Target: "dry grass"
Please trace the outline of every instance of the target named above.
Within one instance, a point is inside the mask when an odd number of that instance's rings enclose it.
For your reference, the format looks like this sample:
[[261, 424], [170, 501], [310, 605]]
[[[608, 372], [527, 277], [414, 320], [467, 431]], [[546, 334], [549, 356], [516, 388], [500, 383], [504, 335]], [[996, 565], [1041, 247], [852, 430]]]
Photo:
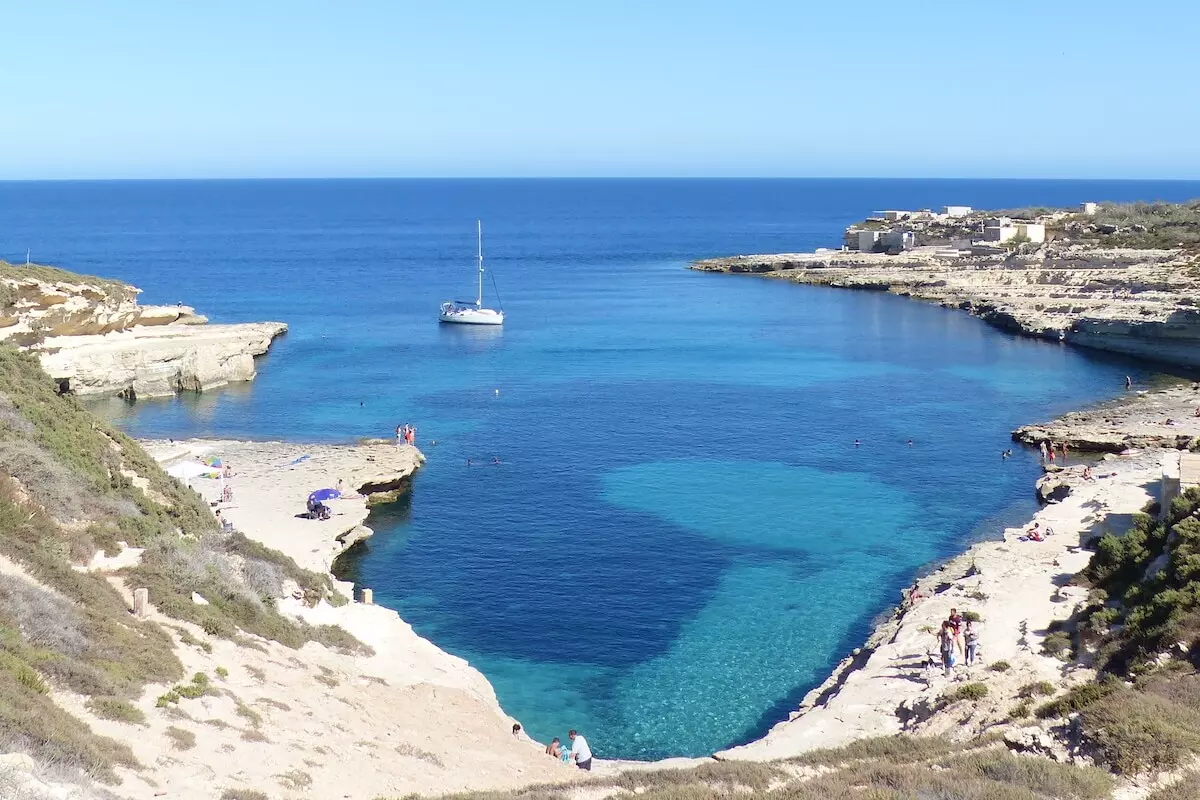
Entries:
[[435, 754], [407, 743], [403, 743], [395, 746], [395, 752], [400, 755], [423, 761], [439, 767], [444, 767], [444, 762]]
[[142, 711], [127, 700], [113, 697], [91, 697], [86, 704], [88, 709], [99, 717], [131, 724], [146, 725], [146, 716]]
[[247, 789], [236, 789], [230, 788], [224, 790], [220, 797], [220, 800], [269, 800], [268, 796], [264, 793], [260, 791]]
[[987, 746], [969, 751], [971, 744], [956, 745], [938, 739], [922, 744], [898, 744], [891, 739], [875, 739], [866, 744], [814, 754], [813, 762], [834, 768], [812, 779], [797, 778], [778, 763], [712, 762], [693, 769], [633, 771], [583, 784], [537, 786], [511, 792], [467, 793], [453, 797], [476, 800], [566, 800], [580, 791], [623, 790], [651, 800], [715, 800], [719, 798], [785, 798], [789, 800], [1052, 800], [1098, 800], [1109, 797], [1114, 783], [1107, 773], [1095, 768], [1070, 766], [1038, 758], [1013, 756], [1001, 747]]
[[286, 789], [293, 791], [302, 791], [308, 789], [313, 783], [312, 777], [307, 773], [296, 768], [285, 773], [276, 776], [280, 785]]
[[196, 737], [193, 732], [174, 726], [170, 726], [166, 729], [165, 733], [172, 743], [173, 749], [182, 751], [194, 748], [196, 743]]
[[1186, 798], [1200, 798], [1200, 772], [1192, 771], [1183, 775], [1178, 782], [1159, 789], [1147, 796], [1144, 800], [1182, 800]]

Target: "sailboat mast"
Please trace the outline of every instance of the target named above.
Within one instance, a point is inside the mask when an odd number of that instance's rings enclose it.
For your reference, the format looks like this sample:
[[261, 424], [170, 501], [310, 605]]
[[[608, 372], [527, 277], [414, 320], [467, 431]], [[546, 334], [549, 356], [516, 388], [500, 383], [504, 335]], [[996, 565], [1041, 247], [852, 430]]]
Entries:
[[482, 249], [482, 243], [481, 220], [477, 220], [477, 232], [478, 264], [479, 269], [478, 282], [477, 307], [482, 307], [483, 262]]

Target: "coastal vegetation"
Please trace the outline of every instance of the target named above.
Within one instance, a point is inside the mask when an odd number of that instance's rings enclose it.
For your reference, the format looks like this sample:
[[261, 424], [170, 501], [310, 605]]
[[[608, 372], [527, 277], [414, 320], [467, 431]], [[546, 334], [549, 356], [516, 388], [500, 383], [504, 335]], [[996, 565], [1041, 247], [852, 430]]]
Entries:
[[116, 297], [132, 290], [129, 285], [117, 280], [79, 274], [55, 267], [37, 264], [29, 264], [15, 265], [0, 258], [0, 316], [19, 299], [19, 293], [13, 285], [13, 281], [25, 281], [34, 280], [49, 283], [68, 283], [88, 287], [97, 291], [99, 297]]
[[[222, 533], [201, 497], [165, 474], [137, 443], [94, 417], [71, 396], [62, 396], [33, 356], [0, 344], [0, 555], [20, 567], [0, 574], [0, 751], [26, 752], [38, 760], [109, 782], [117, 781], [115, 766], [139, 767], [128, 747], [94, 732], [55, 703], [51, 696], [60, 689], [78, 693], [94, 715], [133, 726], [145, 723], [145, 715], [135, 704], [148, 684], [174, 684], [161, 705], [213, 691], [203, 672], [186, 682], [171, 634], [164, 627], [131, 615], [128, 599], [101, 573], [83, 568], [99, 552], [116, 555], [122, 543], [146, 549], [139, 563], [118, 573], [128, 588], [146, 587], [158, 612], [200, 625], [207, 634], [253, 645], [248, 633], [297, 647], [314, 640], [338, 649], [362, 651], [364, 646], [339, 627], [307, 625], [282, 616], [274, 604], [289, 585], [309, 603], [338, 598], [328, 577], [301, 569], [291, 558], [234, 534]], [[182, 641], [206, 650], [212, 647], [189, 633]], [[193, 592], [207, 599], [207, 604], [193, 602]]]
[[[1045, 639], [1057, 642], [1049, 649], [1068, 659], [1086, 658], [1099, 668], [1098, 679], [1077, 686], [1036, 708], [1035, 715], [1044, 720], [1074, 719], [1081, 749], [1118, 773], [1132, 775], [1148, 771], [1177, 769], [1200, 754], [1200, 674], [1196, 670], [1200, 648], [1200, 490], [1192, 489], [1175, 499], [1160, 520], [1156, 507], [1134, 517], [1129, 530], [1122, 535], [1108, 533], [1095, 543], [1095, 552], [1077, 581], [1090, 588], [1088, 605]], [[1052, 693], [1054, 687], [1031, 684], [1020, 691], [1023, 698]]]
[[[1012, 755], [991, 736], [957, 744], [945, 738], [900, 736], [860, 740], [843, 748], [818, 751], [793, 759], [771, 762], [715, 761], [691, 769], [637, 770], [586, 782], [587, 796], [601, 797], [630, 792], [649, 800], [706, 800], [724, 797], [778, 797], [793, 800], [905, 800], [909, 798], [953, 798], [959, 800], [1099, 800], [1110, 797], [1115, 782], [1104, 770]], [[511, 792], [484, 792], [449, 796], [457, 800], [565, 800], [580, 793], [581, 783], [537, 786]]]
[[1117, 246], [1144, 249], [1168, 249], [1180, 247], [1191, 250], [1200, 250], [1200, 200], [1193, 200], [1183, 203], [1149, 202], [1100, 204], [1094, 215], [1073, 215], [1062, 222], [1062, 229], [1068, 234], [1106, 246]]

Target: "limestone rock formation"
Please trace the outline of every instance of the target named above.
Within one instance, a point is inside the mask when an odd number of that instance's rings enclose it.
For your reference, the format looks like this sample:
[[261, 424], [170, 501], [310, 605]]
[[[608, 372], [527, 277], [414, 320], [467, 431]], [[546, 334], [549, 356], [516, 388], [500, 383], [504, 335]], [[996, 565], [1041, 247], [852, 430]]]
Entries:
[[1040, 503], [1057, 503], [1064, 499], [1071, 493], [1071, 474], [1065, 471], [1057, 471], [1055, 472], [1048, 472], [1036, 481], [1035, 487]]
[[273, 339], [287, 330], [287, 325], [278, 322], [213, 325], [189, 306], [141, 306], [136, 302], [140, 290], [121, 282], [83, 276], [42, 266], [17, 267], [0, 262], [0, 339], [36, 352], [46, 370], [64, 388], [78, 394], [120, 394], [128, 398], [166, 396], [185, 391], [199, 392], [233, 382], [252, 380], [256, 374], [254, 357], [266, 353]]
[[254, 357], [267, 351], [273, 339], [288, 329], [284, 323], [247, 323], [228, 325], [186, 325], [173, 324], [146, 328], [140, 327], [99, 335], [51, 337], [31, 348], [38, 353], [44, 369], [55, 379], [68, 381], [69, 389], [78, 394], [116, 393], [125, 392], [130, 398], [166, 396], [186, 391], [200, 392], [232, 382], [252, 380], [256, 374]]
[[1200, 416], [1195, 415], [1200, 406], [1200, 384], [1186, 384], [1142, 393], [1118, 402], [1104, 404], [1094, 409], [1069, 413], [1052, 422], [1021, 427], [1013, 432], [1013, 440], [1035, 446], [1041, 442], [1067, 443], [1071, 450], [1112, 453], [1119, 453], [1127, 450], [1153, 448], [1190, 449], [1200, 444]]
[[811, 285], [879, 290], [936, 302], [946, 307], [963, 309], [1004, 330], [1075, 345], [1135, 355], [1170, 364], [1200, 367], [1200, 274], [1193, 254], [1185, 250], [1153, 250], [1050, 243], [1029, 254], [955, 255], [942, 252], [909, 252], [894, 256], [853, 251], [819, 251], [815, 253], [742, 256], [699, 261], [691, 266], [700, 271], [751, 273]]

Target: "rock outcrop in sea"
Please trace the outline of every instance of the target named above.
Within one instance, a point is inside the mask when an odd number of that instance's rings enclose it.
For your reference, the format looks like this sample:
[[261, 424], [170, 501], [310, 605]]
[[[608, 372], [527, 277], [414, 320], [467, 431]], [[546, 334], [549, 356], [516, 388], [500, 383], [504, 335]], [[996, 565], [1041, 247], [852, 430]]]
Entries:
[[38, 265], [15, 266], [0, 262], [0, 338], [37, 354], [45, 370], [66, 390], [79, 394], [120, 394], [128, 398], [166, 396], [186, 391], [200, 392], [230, 383], [251, 380], [256, 376], [254, 358], [266, 352], [274, 339], [288, 329], [282, 322], [211, 324], [190, 306], [140, 306], [136, 299], [141, 290], [118, 281], [88, 277]]

